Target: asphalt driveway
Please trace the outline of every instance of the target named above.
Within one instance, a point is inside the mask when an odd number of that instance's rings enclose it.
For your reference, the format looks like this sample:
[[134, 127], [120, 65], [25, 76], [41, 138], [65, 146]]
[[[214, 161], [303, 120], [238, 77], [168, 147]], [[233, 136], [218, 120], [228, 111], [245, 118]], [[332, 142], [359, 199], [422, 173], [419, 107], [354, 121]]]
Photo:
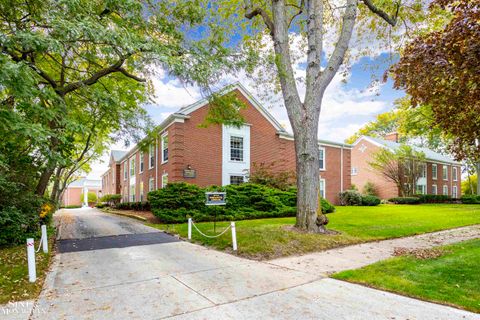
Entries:
[[478, 315], [448, 307], [416, 300], [327, 278], [315, 270], [295, 270], [286, 267], [244, 259], [185, 242], [145, 226], [134, 220], [105, 214], [95, 209], [76, 209], [57, 213], [56, 218], [60, 231], [59, 248], [64, 247], [56, 256], [41, 295], [36, 304], [31, 319], [162, 319], [167, 318], [192, 319], [383, 319], [480, 319]]

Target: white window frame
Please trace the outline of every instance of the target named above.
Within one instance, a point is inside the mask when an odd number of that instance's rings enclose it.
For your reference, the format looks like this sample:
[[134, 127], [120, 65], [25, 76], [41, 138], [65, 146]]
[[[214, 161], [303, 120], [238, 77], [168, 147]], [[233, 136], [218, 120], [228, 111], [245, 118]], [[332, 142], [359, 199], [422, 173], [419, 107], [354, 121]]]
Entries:
[[139, 161], [140, 159], [139, 168], [139, 173], [143, 173], [145, 168], [144, 165], [144, 152], [140, 152], [139, 155]]
[[[436, 184], [432, 184], [432, 190], [432, 194], [437, 195], [438, 193], [438, 189]], [[434, 193], [433, 191], [434, 189], [435, 191]]]
[[[426, 185], [420, 184], [416, 186], [417, 190], [415, 190], [415, 193], [418, 194], [426, 194]], [[421, 191], [422, 192], [418, 193], [418, 188], [421, 187]]]
[[166, 132], [161, 135], [161, 163], [163, 164], [168, 162], [169, 154], [169, 141], [167, 141], [167, 149], [166, 147], [167, 153], [167, 158], [165, 161], [164, 154], [165, 146], [164, 142], [166, 137], [168, 140], [168, 132]]
[[[320, 167], [320, 162], [321, 159], [323, 161], [322, 162], [323, 166], [318, 168], [322, 171], [325, 171], [326, 169], [326, 148], [324, 147], [319, 147], [319, 165]], [[324, 151], [322, 153], [323, 157], [320, 159], [320, 151]]]
[[231, 184], [231, 178], [234, 177], [242, 177], [242, 181], [244, 184], [245, 180], [245, 176], [242, 174], [230, 174], [229, 177], [229, 184]]
[[427, 165], [425, 164], [421, 164], [422, 168], [422, 170], [420, 178], [426, 178], [427, 176]]
[[[161, 188], [165, 188], [168, 183], [168, 177], [168, 173], [163, 173], [165, 174], [162, 174], [161, 184]], [[166, 177], [167, 181], [165, 184], [164, 177], [165, 179]]]
[[443, 165], [442, 168], [442, 177], [444, 181], [448, 181], [448, 167], [445, 165]]
[[352, 167], [351, 170], [351, 175], [357, 175], [358, 173], [358, 168], [354, 167]]
[[[432, 178], [433, 180], [437, 180], [438, 174], [438, 168], [437, 164], [432, 164]], [[435, 169], [435, 170], [433, 169], [434, 167]]]
[[[154, 168], [155, 164], [155, 146], [154, 144], [150, 144], [149, 147], [149, 155], [148, 159], [149, 165], [149, 169], [150, 169]], [[152, 158], [153, 160], [153, 165], [152, 162]]]
[[448, 185], [443, 185], [443, 189], [442, 192], [443, 190], [443, 195], [448, 195]]
[[[321, 197], [325, 199], [326, 195], [326, 180], [321, 178], [320, 180], [319, 191]], [[323, 194], [322, 196], [322, 191], [321, 186], [323, 182]]]
[[458, 181], [458, 168], [456, 167], [452, 167], [452, 171], [453, 181], [456, 181], [454, 182]]
[[136, 160], [135, 158], [137, 157], [134, 156], [129, 159], [129, 171], [130, 177], [131, 177], [135, 176], [135, 172], [136, 170], [135, 166], [136, 166], [135, 160]]
[[458, 188], [457, 186], [453, 186], [452, 189], [452, 197], [454, 198], [458, 198]]
[[[243, 135], [237, 134], [232, 134], [230, 135], [229, 136], [229, 160], [230, 162], [239, 163], [245, 163], [245, 138]], [[232, 160], [232, 146], [231, 142], [232, 138], [241, 138], [242, 140], [242, 160]]]
[[[129, 196], [129, 202], [135, 202], [136, 200], [136, 186], [137, 185], [134, 184], [130, 185]], [[133, 189], [133, 193], [132, 191]]]
[[154, 191], [155, 186], [154, 183], [154, 179], [155, 178], [151, 177], [149, 179], [149, 192], [152, 191]]

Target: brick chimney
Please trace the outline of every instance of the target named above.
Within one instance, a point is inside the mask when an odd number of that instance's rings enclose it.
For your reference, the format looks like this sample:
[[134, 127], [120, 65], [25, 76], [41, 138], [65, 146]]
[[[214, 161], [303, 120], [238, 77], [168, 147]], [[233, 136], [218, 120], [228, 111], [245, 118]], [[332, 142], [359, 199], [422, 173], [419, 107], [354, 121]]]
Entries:
[[396, 132], [391, 132], [393, 133], [386, 134], [384, 137], [385, 140], [396, 142], [398, 143], [399, 141], [399, 134]]

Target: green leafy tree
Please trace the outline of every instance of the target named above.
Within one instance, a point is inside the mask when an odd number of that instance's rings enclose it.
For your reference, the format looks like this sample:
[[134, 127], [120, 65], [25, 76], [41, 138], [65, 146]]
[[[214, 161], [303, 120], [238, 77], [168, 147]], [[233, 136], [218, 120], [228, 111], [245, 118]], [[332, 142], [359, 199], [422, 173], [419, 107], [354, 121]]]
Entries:
[[373, 154], [372, 159], [369, 163], [369, 166], [374, 170], [381, 174], [386, 180], [395, 183], [402, 197], [415, 195], [417, 183], [424, 169], [425, 161], [425, 155], [423, 152], [419, 152], [407, 145], [403, 145], [394, 151], [384, 148]]
[[[415, 20], [421, 20], [421, 10], [422, 6], [420, 1], [408, 1], [408, 7], [398, 1], [346, 0], [341, 7], [335, 7], [322, 0], [273, 0], [269, 1], [247, 0], [219, 0], [212, 6], [221, 23], [225, 24], [236, 33], [243, 30], [242, 49], [247, 58], [247, 73], [267, 79], [272, 69], [276, 71], [266, 82], [274, 82], [281, 91], [284, 103], [295, 138], [295, 146], [297, 169], [297, 185], [298, 189], [296, 227], [313, 232], [325, 232], [326, 218], [318, 208], [319, 176], [318, 128], [323, 96], [326, 89], [341, 67], [346, 57], [356, 21], [358, 29], [380, 31], [383, 35], [391, 33], [391, 27], [395, 27], [400, 17], [406, 23]], [[303, 58], [306, 66], [304, 79], [300, 80], [293, 67]], [[328, 34], [336, 35], [333, 46], [333, 50], [325, 55]], [[295, 35], [300, 39], [299, 52], [292, 50]], [[299, 89], [299, 84], [302, 80], [305, 87], [305, 92]], [[262, 66], [259, 71], [254, 66]]]

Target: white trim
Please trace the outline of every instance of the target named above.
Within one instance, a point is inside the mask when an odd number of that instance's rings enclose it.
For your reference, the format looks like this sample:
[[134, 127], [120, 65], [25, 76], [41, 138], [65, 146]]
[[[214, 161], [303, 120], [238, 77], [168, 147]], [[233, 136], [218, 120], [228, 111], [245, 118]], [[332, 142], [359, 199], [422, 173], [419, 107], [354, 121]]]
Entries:
[[[323, 150], [323, 157], [322, 161], [323, 163], [323, 167], [318, 169], [321, 171], [326, 171], [326, 148], [324, 147], [319, 147], [319, 156], [320, 154], [320, 150]], [[320, 159], [319, 157], [319, 161], [320, 163]]]
[[[164, 188], [168, 183], [168, 177], [168, 173], [163, 173], [161, 179], [161, 188]], [[166, 177], [167, 178], [167, 182], [165, 185], [164, 182], [164, 177]]]
[[[443, 195], [448, 195], [449, 194], [448, 191], [449, 193], [448, 186], [448, 185], [443, 185], [442, 192]], [[445, 188], [447, 192], [445, 194]]]
[[145, 169], [144, 156], [144, 152], [139, 152], [139, 174], [142, 174], [143, 173]]
[[[442, 179], [443, 181], [447, 181], [449, 180], [448, 177], [448, 166], [446, 165], [442, 165]], [[446, 174], [444, 174], [445, 168], [446, 170]]]
[[148, 191], [150, 192], [155, 190], [155, 181], [153, 177], [151, 177], [149, 178], [148, 187]]
[[[250, 126], [242, 126], [239, 128], [231, 126], [222, 125], [222, 173], [222, 185], [226, 185], [230, 184], [230, 175], [240, 175], [244, 176], [246, 172], [250, 170], [251, 143], [250, 132]], [[231, 161], [231, 136], [239, 137], [243, 137], [243, 161]]]
[[[319, 183], [319, 190], [320, 196], [322, 196], [322, 197], [322, 198], [326, 199], [326, 190], [327, 192], [326, 184], [326, 180], [324, 178], [320, 178], [319, 181], [320, 185]], [[323, 181], [324, 190], [324, 194], [323, 196], [321, 194], [321, 190], [320, 186]]]
[[452, 189], [452, 197], [454, 198], [458, 198], [458, 188], [457, 186], [453, 186]]
[[[148, 169], [150, 170], [155, 167], [155, 163], [156, 157], [155, 159], [156, 144], [151, 144], [149, 145], [148, 156]], [[153, 166], [152, 165], [151, 160], [153, 154]], [[153, 153], [152, 152], [153, 150]]]
[[[436, 163], [432, 163], [432, 180], [437, 180], [438, 176], [438, 165]], [[435, 167], [435, 175], [433, 175], [433, 167]]]
[[[452, 181], [457, 182], [458, 180], [458, 167], [456, 167], [452, 166], [452, 177]], [[455, 172], [455, 176], [453, 173], [453, 172]]]
[[[438, 188], [436, 184], [432, 184], [432, 194], [437, 195], [438, 193]], [[435, 187], [435, 193], [433, 193], [433, 187]]]
[[[318, 139], [318, 143], [319, 147], [327, 147], [340, 148], [349, 149], [349, 150], [353, 149], [353, 145], [347, 144], [339, 143], [332, 141], [322, 140]], [[291, 141], [295, 140], [293, 135], [287, 132], [283, 131], [281, 132], [276, 132], [279, 137], [279, 138]]]

